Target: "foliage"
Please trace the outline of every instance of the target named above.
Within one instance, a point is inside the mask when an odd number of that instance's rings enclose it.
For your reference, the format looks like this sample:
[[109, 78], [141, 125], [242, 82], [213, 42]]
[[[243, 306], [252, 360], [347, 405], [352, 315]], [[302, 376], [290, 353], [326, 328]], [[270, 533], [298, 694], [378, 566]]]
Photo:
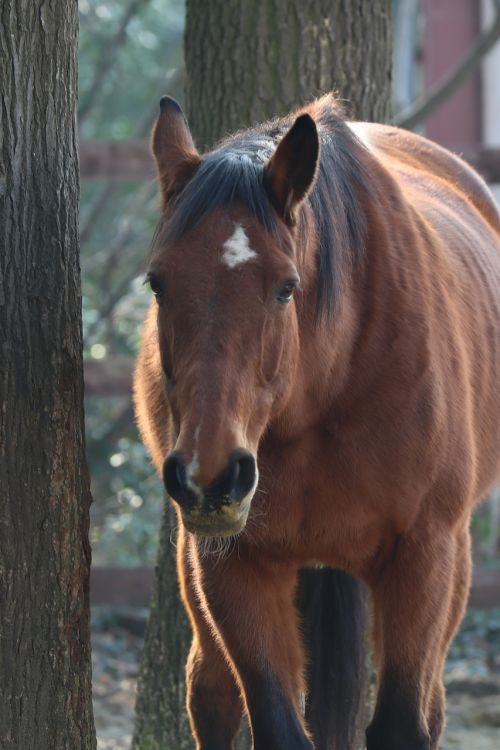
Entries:
[[[81, 138], [124, 139], [134, 137], [139, 121], [156, 110], [158, 99], [165, 91], [169, 76], [182, 60], [182, 36], [184, 21], [184, 0], [144, 0], [137, 13], [128, 24], [123, 42], [113, 50], [113, 64], [105, 78], [98, 96], [80, 134]], [[79, 98], [82, 105], [91, 91], [102, 56], [112, 41], [126, 7], [124, 0], [80, 0], [79, 7], [80, 11]]]
[[[183, 0], [105, 0], [80, 0], [80, 75], [81, 139], [124, 139], [147, 136], [161, 95], [168, 91], [172, 72], [182, 64]], [[159, 213], [155, 185], [150, 183], [118, 182], [87, 180], [81, 184], [81, 210], [84, 353], [86, 359], [133, 357], [137, 354], [141, 325], [151, 295], [142, 285], [150, 241]], [[153, 564], [163, 501], [162, 490], [137, 434], [128, 400], [112, 398], [86, 398], [87, 451], [93, 489], [92, 530], [93, 557], [96, 563]], [[105, 54], [111, 62], [104, 76], [98, 77]], [[130, 15], [122, 38], [116, 35], [128, 11]], [[83, 110], [91, 102], [87, 113]]]

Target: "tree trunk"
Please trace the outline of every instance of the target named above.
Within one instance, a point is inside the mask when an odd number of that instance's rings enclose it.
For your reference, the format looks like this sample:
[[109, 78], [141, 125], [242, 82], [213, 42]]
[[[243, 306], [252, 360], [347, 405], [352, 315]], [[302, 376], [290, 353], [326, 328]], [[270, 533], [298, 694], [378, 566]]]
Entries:
[[84, 452], [80, 274], [78, 255], [78, 167], [75, 118], [77, 91], [77, 57], [78, 9], [76, 0], [9, 0], [0, 5], [0, 491], [2, 506], [0, 518], [0, 747], [4, 750], [89, 750], [96, 747], [91, 701], [88, 583], [90, 555], [88, 536], [90, 492]]
[[[187, 0], [185, 44], [186, 68], [186, 99], [189, 122], [199, 148], [210, 146], [226, 133], [287, 112], [321, 94], [336, 88], [353, 115], [361, 119], [386, 121], [390, 118], [392, 41], [391, 28], [391, 0]], [[160, 538], [160, 550], [152, 609], [146, 637], [137, 704], [134, 750], [175, 750], [193, 746], [187, 722], [177, 717], [185, 716], [184, 665], [190, 639], [187, 622], [173, 582], [175, 553], [171, 541], [172, 526], [164, 521]], [[239, 746], [246, 746], [244, 736]]]
[[392, 52], [391, 0], [230, 0], [187, 0], [185, 43], [186, 69], [186, 101], [188, 118], [199, 149], [211, 146], [223, 135], [287, 112], [330, 90], [336, 90], [352, 116], [363, 120], [388, 121], [391, 114], [391, 74]]
[[176, 558], [172, 535], [175, 524], [175, 512], [168, 506], [164, 511], [160, 536], [161, 540], [155, 574], [155, 583], [138, 688], [135, 731], [132, 747], [138, 750], [191, 750], [193, 743], [185, 708], [185, 679], [184, 668], [191, 639], [190, 629], [184, 609], [179, 598], [176, 570]]

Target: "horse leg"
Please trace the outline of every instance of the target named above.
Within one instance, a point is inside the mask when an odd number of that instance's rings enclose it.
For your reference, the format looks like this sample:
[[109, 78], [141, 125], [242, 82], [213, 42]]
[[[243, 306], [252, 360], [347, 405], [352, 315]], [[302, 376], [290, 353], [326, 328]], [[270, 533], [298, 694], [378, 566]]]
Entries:
[[455, 553], [452, 598], [447, 619], [447, 626], [441, 649], [442, 655], [441, 661], [436, 667], [434, 679], [434, 687], [427, 711], [431, 750], [438, 750], [440, 738], [445, 725], [445, 694], [442, 677], [445, 661], [450, 644], [464, 615], [467, 603], [470, 588], [472, 564], [471, 559], [471, 543], [469, 530], [467, 526], [457, 537]]
[[441, 731], [440, 724], [444, 708], [442, 685], [442, 672], [447, 646], [446, 635], [449, 628], [448, 618], [453, 604], [456, 557], [459, 552], [457, 538], [452, 531], [440, 534], [433, 532], [399, 539], [391, 560], [371, 583], [375, 614], [376, 652], [379, 669], [379, 687], [375, 713], [367, 732], [367, 750], [432, 750]]
[[300, 695], [304, 690], [303, 680], [304, 660], [294, 600], [298, 570], [292, 566], [258, 560], [248, 561], [234, 553], [224, 560], [198, 559], [201, 594], [242, 689], [251, 727], [254, 750], [314, 750], [306, 730], [300, 708]]
[[195, 588], [194, 573], [187, 547], [185, 530], [180, 529], [178, 539], [178, 569], [182, 598], [190, 619], [193, 632], [193, 639], [186, 667], [187, 691], [187, 704], [188, 712], [197, 750], [232, 750], [234, 740], [240, 725], [243, 708], [240, 692], [223, 652], [212, 631], [202, 610]]

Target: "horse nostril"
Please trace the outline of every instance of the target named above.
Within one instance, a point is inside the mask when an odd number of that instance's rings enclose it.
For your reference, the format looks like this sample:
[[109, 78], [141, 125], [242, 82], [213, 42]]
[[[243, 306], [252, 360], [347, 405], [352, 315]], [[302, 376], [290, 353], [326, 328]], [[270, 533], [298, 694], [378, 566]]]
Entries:
[[237, 502], [241, 501], [250, 491], [254, 484], [256, 476], [256, 464], [254, 456], [249, 452], [245, 450], [238, 450], [233, 453], [230, 460], [228, 468], [227, 494], [232, 501]]
[[201, 489], [197, 489], [189, 480], [186, 462], [182, 454], [178, 451], [174, 451], [166, 458], [163, 468], [163, 478], [165, 487], [169, 496], [178, 503], [185, 512], [189, 512], [195, 507], [200, 507], [204, 496], [203, 508], [207, 511], [220, 509], [224, 503], [239, 503], [251, 490], [255, 482], [257, 472], [255, 459], [249, 451], [241, 449], [233, 452], [225, 469], [213, 483], [203, 493]]
[[186, 465], [182, 455], [176, 451], [170, 454], [165, 461], [163, 469], [163, 478], [166, 489], [169, 496], [180, 503], [183, 503], [189, 491], [186, 478]]
[[231, 459], [228, 465], [227, 482], [227, 486], [229, 490], [228, 495], [231, 490], [231, 488], [235, 487], [238, 481], [240, 472], [240, 463], [239, 458], [235, 460]]
[[184, 464], [178, 460], [175, 465], [175, 477], [177, 482], [180, 487], [185, 483], [186, 477], [186, 472]]

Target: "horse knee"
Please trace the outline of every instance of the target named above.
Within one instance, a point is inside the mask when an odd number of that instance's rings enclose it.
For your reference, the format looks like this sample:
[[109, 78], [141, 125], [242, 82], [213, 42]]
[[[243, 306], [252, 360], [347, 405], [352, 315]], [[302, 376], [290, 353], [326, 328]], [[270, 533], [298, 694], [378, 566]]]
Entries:
[[186, 667], [187, 707], [192, 729], [197, 741], [197, 750], [231, 750], [234, 738], [239, 728], [242, 712], [241, 697], [234, 678], [221, 655], [214, 659], [203, 653], [198, 644], [193, 643]]
[[435, 691], [431, 705], [428, 714], [428, 722], [430, 737], [430, 746], [431, 750], [439, 750], [439, 743], [445, 724], [445, 694], [443, 685], [441, 683]]
[[445, 714], [444, 707], [441, 707], [438, 714], [434, 715], [429, 725], [430, 737], [430, 750], [439, 750], [439, 744], [441, 736], [445, 726]]

